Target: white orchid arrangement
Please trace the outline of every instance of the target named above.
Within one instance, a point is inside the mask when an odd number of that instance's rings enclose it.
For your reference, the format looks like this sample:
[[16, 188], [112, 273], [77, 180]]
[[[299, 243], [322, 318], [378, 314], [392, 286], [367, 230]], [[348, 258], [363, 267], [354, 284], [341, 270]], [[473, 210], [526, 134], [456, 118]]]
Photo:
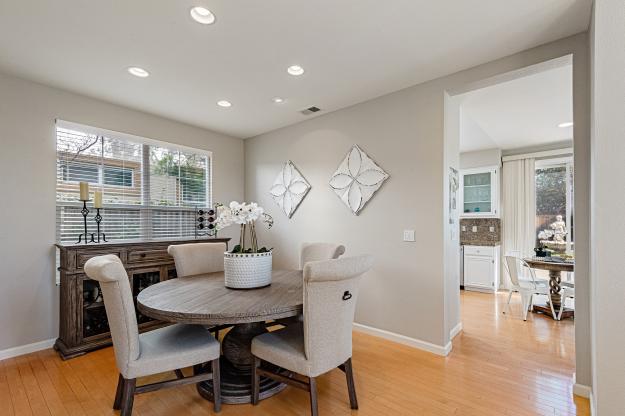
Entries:
[[[267, 224], [268, 228], [271, 228], [273, 224], [273, 219], [270, 215], [265, 213], [263, 208], [254, 202], [247, 204], [244, 202], [240, 203], [236, 201], [232, 201], [227, 207], [220, 204], [217, 205], [217, 213], [216, 228], [218, 231], [234, 224], [240, 224], [240, 243], [232, 249], [232, 253], [260, 253], [272, 251], [264, 247], [259, 248], [258, 245], [255, 222], [260, 219]], [[251, 247], [246, 247], [246, 235], [249, 228]]]

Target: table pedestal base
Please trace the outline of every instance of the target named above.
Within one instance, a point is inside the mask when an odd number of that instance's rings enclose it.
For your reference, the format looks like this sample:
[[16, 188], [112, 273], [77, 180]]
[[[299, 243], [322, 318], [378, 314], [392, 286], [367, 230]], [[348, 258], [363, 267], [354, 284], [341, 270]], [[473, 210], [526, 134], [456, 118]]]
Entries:
[[[228, 404], [242, 404], [251, 402], [251, 384], [253, 357], [251, 350], [251, 345], [253, 338], [267, 332], [264, 322], [235, 325], [224, 337], [221, 344], [223, 354], [220, 359], [221, 375], [221, 384], [222, 402]], [[286, 384], [275, 381], [264, 377], [260, 377], [260, 400], [273, 396], [286, 388]], [[212, 380], [198, 383], [197, 388], [200, 395], [206, 399], [213, 401], [213, 395]], [[274, 372], [277, 367], [271, 368]], [[206, 371], [210, 371], [207, 367]]]
[[[220, 361], [221, 371], [221, 385], [222, 403], [229, 404], [240, 404], [251, 403], [251, 370], [240, 370], [236, 368], [226, 359], [222, 356]], [[286, 388], [286, 384], [275, 381], [264, 377], [260, 377], [260, 393], [259, 398], [262, 400], [270, 397], [280, 392]], [[210, 401], [214, 400], [213, 393], [212, 380], [197, 384], [197, 390], [202, 397]]]
[[[552, 318], [553, 318], [552, 314], [551, 309], [548, 305], [533, 305], [533, 312], [538, 313], [542, 313], [547, 315]], [[574, 310], [566, 307], [562, 313], [562, 315], [561, 319], [568, 318], [573, 318], [574, 316]], [[556, 309], [556, 313], [558, 313], [559, 309], [560, 308]]]

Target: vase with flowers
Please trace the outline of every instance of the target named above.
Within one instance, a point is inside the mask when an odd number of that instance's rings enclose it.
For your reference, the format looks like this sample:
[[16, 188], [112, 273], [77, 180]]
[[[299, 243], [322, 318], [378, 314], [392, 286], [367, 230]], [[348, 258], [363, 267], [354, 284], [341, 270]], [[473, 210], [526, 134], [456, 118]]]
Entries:
[[272, 250], [265, 247], [259, 247], [256, 232], [256, 221], [263, 221], [270, 229], [273, 224], [273, 218], [265, 213], [263, 208], [254, 203], [249, 203], [233, 201], [228, 206], [218, 205], [216, 224], [217, 231], [237, 223], [240, 227], [240, 241], [231, 251], [224, 253], [224, 264], [225, 286], [234, 289], [249, 289], [267, 286], [271, 284], [272, 268]]

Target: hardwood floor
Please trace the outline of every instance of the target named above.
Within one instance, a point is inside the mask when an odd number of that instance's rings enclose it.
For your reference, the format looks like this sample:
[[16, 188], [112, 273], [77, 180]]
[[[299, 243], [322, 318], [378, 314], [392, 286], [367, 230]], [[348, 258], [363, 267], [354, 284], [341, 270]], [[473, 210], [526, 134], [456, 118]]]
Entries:
[[[520, 300], [514, 297], [510, 315], [501, 315], [505, 297], [466, 292], [461, 296], [464, 331], [455, 338], [453, 350], [448, 357], [442, 357], [360, 333], [354, 333], [354, 371], [360, 411], [350, 410], [345, 376], [340, 369], [318, 378], [320, 415], [480, 415], [589, 415], [588, 400], [572, 396], [572, 378], [574, 371], [574, 329], [572, 320], [557, 322], [543, 316], [531, 314], [525, 323], [520, 317]], [[109, 347], [69, 361], [61, 361], [53, 350], [47, 350], [0, 362], [0, 415], [113, 415], [112, 406], [117, 379], [113, 351]], [[193, 386], [186, 386], [136, 396], [134, 414], [139, 416], [204, 415], [213, 414], [212, 406], [199, 397]], [[223, 405], [221, 415], [309, 415], [308, 393], [289, 387], [285, 391], [253, 407], [249, 405]]]

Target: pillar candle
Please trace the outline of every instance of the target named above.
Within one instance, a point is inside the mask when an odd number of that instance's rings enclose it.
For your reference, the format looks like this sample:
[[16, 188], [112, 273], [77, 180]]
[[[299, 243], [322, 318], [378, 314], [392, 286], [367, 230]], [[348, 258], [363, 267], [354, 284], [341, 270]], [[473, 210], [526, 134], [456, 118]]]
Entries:
[[89, 199], [89, 184], [86, 182], [80, 182], [80, 200], [83, 201], [88, 201]]
[[96, 191], [94, 194], [94, 207], [97, 208], [102, 208], [102, 192], [100, 191]]

